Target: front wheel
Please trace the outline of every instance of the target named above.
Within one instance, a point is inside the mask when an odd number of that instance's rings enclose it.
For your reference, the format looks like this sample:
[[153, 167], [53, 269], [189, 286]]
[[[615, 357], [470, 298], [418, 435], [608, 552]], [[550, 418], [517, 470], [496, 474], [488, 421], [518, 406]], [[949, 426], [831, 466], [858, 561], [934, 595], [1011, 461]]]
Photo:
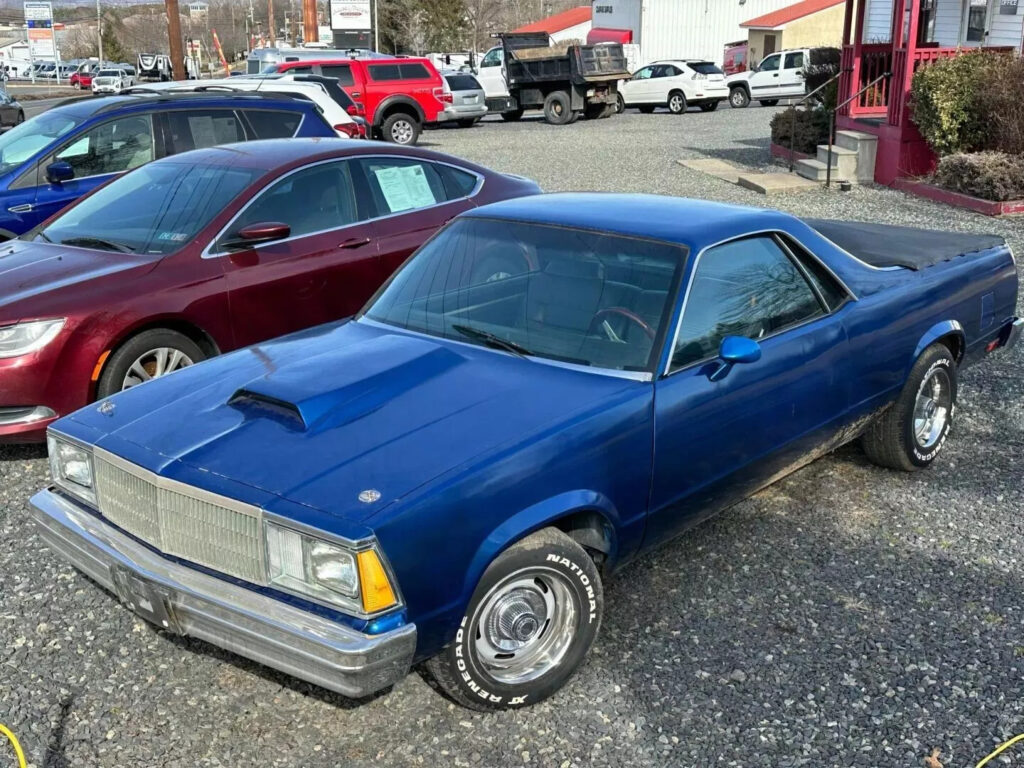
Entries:
[[169, 329], [152, 329], [143, 332], [128, 340], [108, 359], [98, 383], [97, 397], [102, 398], [188, 367], [205, 359], [206, 355], [194, 341], [180, 333]]
[[735, 87], [730, 92], [729, 100], [731, 108], [746, 108], [750, 102], [750, 97], [746, 90], [742, 87]]
[[621, 114], [625, 110], [626, 106], [623, 97], [621, 93], [618, 93], [615, 107], [617, 113]]
[[927, 348], [916, 361], [896, 402], [870, 425], [861, 440], [866, 454], [873, 463], [889, 468], [912, 471], [928, 467], [939, 454], [947, 438], [953, 419], [957, 394], [957, 367], [953, 354], [947, 346], [937, 343]]
[[538, 703], [558, 691], [582, 663], [597, 636], [603, 612], [603, 593], [598, 571], [583, 547], [561, 532], [549, 527], [531, 535], [502, 553], [486, 570], [472, 597], [452, 644], [426, 664], [441, 689], [460, 705], [483, 711], [518, 708]]
[[389, 142], [407, 146], [416, 144], [421, 130], [419, 122], [411, 116], [405, 113], [398, 113], [387, 118], [381, 126], [381, 131], [384, 139]]

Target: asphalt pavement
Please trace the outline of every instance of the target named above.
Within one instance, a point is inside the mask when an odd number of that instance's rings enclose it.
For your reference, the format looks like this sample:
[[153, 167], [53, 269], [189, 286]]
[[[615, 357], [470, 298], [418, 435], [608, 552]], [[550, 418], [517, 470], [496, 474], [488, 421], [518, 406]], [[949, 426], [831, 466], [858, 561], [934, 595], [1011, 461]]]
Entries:
[[[935, 748], [945, 768], [972, 767], [997, 744], [1024, 729], [1024, 458], [1024, 346], [963, 372], [956, 423], [943, 455], [931, 470], [909, 475], [873, 467], [854, 444], [825, 457], [630, 566], [606, 586], [606, 618], [591, 657], [563, 691], [539, 706], [511, 713], [477, 714], [453, 706], [416, 670], [388, 693], [354, 703], [195, 641], [170, 636], [146, 625], [43, 547], [28, 520], [27, 498], [47, 483], [44, 453], [36, 448], [0, 448], [0, 721], [16, 730], [34, 766], [573, 766], [918, 767]], [[515, 125], [489, 119], [473, 129], [427, 131], [422, 145], [538, 179], [547, 190], [643, 191], [780, 207], [795, 213], [1003, 235], [1024, 254], [1024, 221], [990, 219], [879, 188], [804, 193], [768, 199], [676, 164], [683, 157], [715, 156], [765, 169], [770, 108], [624, 116], [554, 128], [531, 118]], [[1024, 750], [1017, 756], [991, 766], [1024, 763]]]

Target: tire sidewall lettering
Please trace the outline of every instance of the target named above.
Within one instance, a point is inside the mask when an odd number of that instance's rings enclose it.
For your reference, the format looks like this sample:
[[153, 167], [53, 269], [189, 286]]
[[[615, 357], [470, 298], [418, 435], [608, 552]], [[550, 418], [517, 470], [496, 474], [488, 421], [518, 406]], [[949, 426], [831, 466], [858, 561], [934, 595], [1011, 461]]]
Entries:
[[915, 398], [919, 395], [924, 386], [936, 369], [945, 369], [949, 375], [952, 388], [953, 401], [950, 408], [949, 418], [937, 443], [926, 451], [921, 449], [913, 433], [913, 423], [912, 418], [908, 425], [910, 451], [916, 461], [923, 465], [932, 462], [941, 451], [948, 437], [956, 409], [955, 400], [955, 369], [953, 360], [945, 356], [936, 360], [929, 366], [921, 377], [921, 381], [915, 393]]

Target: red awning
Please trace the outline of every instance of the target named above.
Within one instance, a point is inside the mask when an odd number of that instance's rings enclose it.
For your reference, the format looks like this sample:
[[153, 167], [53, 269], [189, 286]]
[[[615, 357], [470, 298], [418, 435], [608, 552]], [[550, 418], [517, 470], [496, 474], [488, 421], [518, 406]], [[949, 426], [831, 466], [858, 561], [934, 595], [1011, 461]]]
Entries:
[[633, 31], [629, 30], [605, 28], [592, 28], [587, 36], [587, 44], [608, 43], [618, 43], [627, 44], [632, 43]]

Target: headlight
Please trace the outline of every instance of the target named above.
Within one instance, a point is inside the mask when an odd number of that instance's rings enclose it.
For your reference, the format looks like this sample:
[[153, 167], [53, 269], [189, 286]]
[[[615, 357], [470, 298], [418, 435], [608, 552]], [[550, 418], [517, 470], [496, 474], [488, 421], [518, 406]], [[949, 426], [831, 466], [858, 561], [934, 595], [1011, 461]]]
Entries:
[[375, 549], [364, 549], [357, 552], [340, 545], [269, 522], [265, 525], [269, 584], [287, 591], [333, 605], [342, 609], [369, 615], [393, 606], [398, 602], [390, 581]]
[[60, 331], [65, 323], [64, 319], [34, 321], [0, 327], [0, 358], [7, 358], [19, 356], [31, 353], [43, 347], [54, 339]]
[[64, 490], [93, 505], [96, 503], [92, 454], [91, 450], [51, 433], [47, 438], [50, 467], [53, 481]]

